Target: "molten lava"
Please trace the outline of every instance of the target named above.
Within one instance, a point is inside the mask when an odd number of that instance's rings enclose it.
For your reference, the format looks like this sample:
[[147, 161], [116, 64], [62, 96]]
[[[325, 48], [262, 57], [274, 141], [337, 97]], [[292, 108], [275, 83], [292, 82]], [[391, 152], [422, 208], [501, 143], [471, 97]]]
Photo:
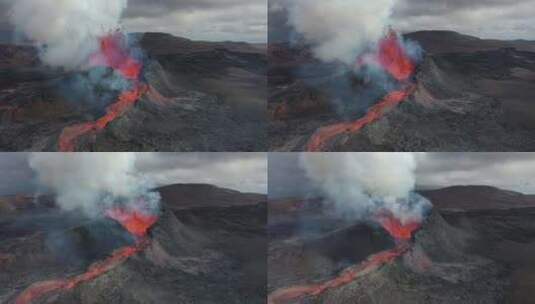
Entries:
[[103, 130], [110, 123], [118, 117], [122, 115], [130, 109], [139, 99], [143, 95], [147, 92], [148, 88], [145, 84], [137, 83], [133, 89], [122, 93], [119, 97], [117, 102], [108, 107], [104, 116], [93, 122], [88, 122], [67, 127], [62, 132], [59, 139], [59, 150], [62, 152], [74, 152], [76, 148], [76, 143], [78, 138], [84, 135], [94, 133]]
[[396, 106], [407, 99], [415, 91], [415, 86], [407, 83], [415, 72], [416, 66], [405, 50], [397, 34], [391, 30], [387, 36], [378, 43], [377, 53], [370, 55], [365, 55], [358, 60], [358, 65], [374, 64], [379, 66], [390, 75], [398, 81], [405, 83], [404, 88], [400, 90], [392, 91], [370, 109], [365, 116], [355, 121], [336, 124], [318, 129], [309, 141], [306, 149], [310, 152], [317, 152], [324, 149], [328, 141], [343, 133], [358, 133], [363, 127], [376, 121], [382, 117], [386, 111]]
[[143, 213], [143, 212], [135, 210], [133, 211], [128, 211], [124, 209], [120, 208], [115, 208], [106, 212], [106, 215], [120, 223], [126, 230], [137, 237], [144, 237], [147, 233], [150, 227], [151, 227], [157, 222], [158, 218], [155, 216]]
[[129, 258], [146, 249], [151, 243], [147, 235], [149, 228], [153, 226], [157, 221], [157, 217], [136, 210], [130, 211], [118, 208], [109, 210], [106, 214], [111, 218], [117, 221], [127, 230], [137, 238], [135, 245], [124, 247], [113, 252], [109, 257], [102, 261], [97, 262], [91, 265], [86, 272], [71, 278], [38, 282], [25, 289], [15, 300], [14, 304], [31, 304], [36, 300], [54, 292], [70, 290], [85, 282], [90, 281], [106, 273], [122, 263]]
[[376, 62], [393, 77], [399, 81], [404, 81], [413, 75], [416, 69], [416, 66], [412, 59], [410, 58], [400, 42], [398, 35], [397, 35], [392, 29], [387, 36], [379, 42]]
[[402, 223], [398, 218], [394, 217], [390, 212], [384, 211], [377, 215], [375, 219], [391, 236], [397, 240], [410, 240], [412, 237], [415, 231], [421, 228], [421, 223], [416, 221], [410, 221], [406, 223]]
[[330, 280], [320, 283], [292, 287], [276, 290], [268, 296], [268, 304], [277, 304], [293, 302], [308, 297], [320, 295], [330, 289], [337, 288], [350, 283], [359, 277], [363, 276], [376, 270], [382, 266], [393, 262], [399, 257], [405, 254], [411, 249], [410, 240], [414, 232], [420, 227], [420, 223], [410, 223], [403, 225], [401, 221], [387, 213], [382, 213], [375, 218], [383, 227], [396, 241], [396, 246], [392, 249], [383, 251], [373, 255], [358, 265], [349, 268], [344, 271], [338, 276]]
[[140, 82], [139, 79], [142, 68], [142, 63], [133, 58], [122, 33], [116, 32], [101, 39], [100, 49], [98, 53], [92, 55], [89, 61], [90, 66], [100, 66], [109, 67], [118, 72], [126, 79], [132, 81], [133, 88], [120, 94], [117, 101], [106, 109], [106, 114], [96, 121], [84, 123], [68, 127], [63, 130], [59, 139], [59, 151], [64, 152], [74, 152], [76, 148], [76, 143], [78, 138], [85, 135], [101, 131], [111, 122], [129, 110], [149, 89], [147, 85]]
[[132, 80], [138, 80], [142, 68], [142, 64], [130, 56], [128, 49], [127, 43], [123, 34], [119, 32], [114, 33], [102, 38], [100, 42], [100, 52], [93, 54], [90, 58], [90, 66], [96, 66], [109, 67], [119, 72], [124, 78]]
[[381, 118], [386, 111], [396, 106], [407, 99], [414, 92], [415, 87], [411, 85], [403, 90], [395, 91], [388, 94], [385, 98], [369, 109], [366, 115], [360, 119], [352, 122], [347, 122], [336, 124], [318, 129], [309, 141], [307, 148], [308, 152], [319, 152], [324, 149], [328, 141], [337, 136], [343, 133], [357, 133], [365, 126], [374, 122]]

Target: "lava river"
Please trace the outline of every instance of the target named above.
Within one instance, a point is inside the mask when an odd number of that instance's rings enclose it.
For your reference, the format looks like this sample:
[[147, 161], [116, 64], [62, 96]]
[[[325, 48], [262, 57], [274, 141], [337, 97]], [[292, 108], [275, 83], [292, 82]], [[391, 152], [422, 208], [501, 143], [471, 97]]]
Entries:
[[355, 121], [336, 124], [318, 129], [312, 136], [307, 145], [307, 151], [312, 152], [319, 152], [325, 149], [328, 142], [337, 136], [344, 133], [357, 133], [365, 126], [374, 122], [381, 118], [385, 112], [401, 103], [414, 93], [415, 85], [409, 81], [416, 70], [416, 65], [406, 52], [397, 34], [391, 30], [388, 35], [379, 42], [376, 54], [367, 54], [358, 59], [357, 66], [370, 65], [377, 65], [395, 79], [402, 85], [402, 89], [396, 90], [389, 93], [380, 101], [370, 108], [365, 116]]
[[280, 289], [273, 292], [268, 296], [268, 304], [275, 304], [292, 303], [308, 297], [312, 297], [320, 295], [328, 290], [340, 287], [349, 284], [359, 277], [363, 276], [376, 270], [382, 266], [393, 262], [398, 258], [410, 250], [411, 246], [410, 242], [414, 233], [421, 227], [420, 223], [416, 222], [411, 222], [404, 224], [393, 216], [386, 213], [375, 216], [375, 220], [395, 239], [396, 245], [393, 249], [383, 251], [376, 254], [372, 255], [359, 264], [348, 268], [335, 278], [323, 282], [306, 285], [296, 286]]
[[150, 240], [147, 235], [148, 231], [157, 221], [158, 217], [152, 215], [146, 214], [141, 211], [117, 208], [106, 211], [106, 215], [120, 223], [129, 232], [136, 237], [136, 241], [135, 245], [124, 247], [114, 251], [109, 257], [90, 266], [85, 273], [67, 279], [49, 280], [35, 283], [23, 291], [15, 300], [14, 304], [29, 304], [52, 293], [72, 289], [85, 282], [91, 281], [111, 270], [125, 261], [130, 257], [142, 251], [150, 245]]
[[150, 88], [145, 84], [141, 82], [140, 77], [143, 66], [141, 62], [132, 57], [126, 43], [124, 35], [118, 31], [101, 39], [100, 48], [99, 52], [92, 55], [89, 61], [89, 66], [97, 66], [108, 67], [119, 73], [123, 77], [131, 82], [132, 88], [120, 94], [117, 101], [106, 109], [106, 114], [98, 120], [71, 126], [64, 128], [59, 138], [59, 151], [64, 152], [74, 152], [76, 148], [76, 144], [79, 137], [101, 131], [111, 122], [118, 117], [122, 115], [136, 103]]

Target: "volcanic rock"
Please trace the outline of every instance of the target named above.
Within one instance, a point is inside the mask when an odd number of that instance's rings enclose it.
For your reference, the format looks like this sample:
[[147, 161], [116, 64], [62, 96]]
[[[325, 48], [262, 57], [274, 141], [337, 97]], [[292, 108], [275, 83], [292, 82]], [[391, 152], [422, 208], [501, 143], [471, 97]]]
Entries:
[[[117, 118], [101, 132], [80, 137], [74, 148], [79, 151], [265, 151], [266, 134], [265, 127], [265, 68], [267, 61], [263, 46], [240, 43], [221, 43], [197, 42], [160, 33], [132, 34], [147, 55], [144, 64], [142, 79], [149, 85], [149, 89], [136, 104], [123, 115]], [[40, 64], [35, 50], [26, 46], [0, 45], [0, 141], [0, 151], [58, 151], [58, 138], [64, 128], [97, 119], [103, 116], [106, 107], [113, 103], [120, 92], [104, 86], [117, 86], [117, 80], [98, 67], [84, 72], [71, 72], [45, 67]], [[89, 78], [98, 73], [105, 75], [108, 80], [90, 89], [80, 80]]]
[[[330, 289], [319, 295], [291, 303], [514, 303], [534, 303], [529, 296], [534, 287], [532, 278], [535, 273], [533, 259], [535, 252], [535, 208], [529, 204], [533, 202], [530, 196], [486, 186], [461, 186], [420, 192], [431, 200], [435, 207], [411, 241], [410, 249], [392, 263], [388, 263], [374, 271], [359, 276], [349, 284]], [[281, 261], [288, 261], [285, 269], [274, 263], [273, 270], [269, 271], [270, 292], [279, 288], [287, 288], [305, 283], [320, 282], [336, 277], [338, 273], [327, 263], [321, 263], [321, 259], [307, 261], [307, 256], [319, 256], [329, 248], [350, 248], [355, 241], [356, 232], [349, 234], [332, 223], [330, 231], [307, 229], [307, 235], [300, 232], [291, 235], [278, 233], [270, 241], [269, 261], [274, 262], [274, 257], [282, 257]], [[358, 242], [373, 252], [377, 252], [393, 246], [387, 242], [377, 248], [370, 245], [389, 238], [378, 229], [368, 228], [368, 237], [359, 237]], [[316, 221], [301, 221], [302, 225], [316, 225], [319, 218], [329, 218], [324, 214], [317, 214]], [[270, 219], [270, 228], [282, 224], [278, 208], [279, 220]], [[358, 256], [360, 249], [354, 249], [346, 255]], [[296, 245], [317, 242], [317, 247]], [[284, 279], [288, 280], [286, 286], [280, 286], [277, 282]], [[360, 259], [354, 258], [351, 263], [358, 264]]]
[[[94, 279], [80, 284], [72, 289], [58, 291], [36, 299], [36, 303], [146, 303], [264, 303], [266, 296], [265, 285], [266, 260], [265, 209], [265, 196], [257, 195], [258, 200], [251, 199], [252, 194], [245, 194], [243, 199], [241, 193], [206, 185], [201, 186], [176, 185], [163, 188], [162, 195], [164, 202], [158, 222], [150, 231], [148, 247]], [[132, 236], [122, 229], [119, 224], [109, 219], [97, 221], [78, 217], [74, 214], [63, 214], [54, 209], [49, 209], [37, 215], [35, 210], [12, 217], [6, 215], [0, 216], [0, 227], [7, 227], [9, 232], [0, 234], [0, 303], [11, 303], [22, 290], [35, 282], [53, 279], [67, 279], [85, 271], [90, 264], [100, 261], [114, 250], [133, 242]], [[187, 193], [200, 197], [195, 191], [210, 189], [227, 194], [228, 201], [234, 196], [238, 204], [217, 206], [217, 202], [207, 198], [197, 206], [192, 205]], [[18, 231], [30, 221], [40, 224], [22, 233]], [[178, 190], [177, 194], [170, 193], [173, 188]], [[27, 217], [27, 221], [22, 220], [23, 215]], [[63, 249], [60, 253], [54, 249]]]
[[[535, 41], [511, 41], [485, 40], [452, 32], [435, 31], [408, 33], [405, 38], [419, 43], [424, 51], [424, 57], [418, 67], [416, 77], [416, 90], [407, 100], [388, 112], [379, 120], [365, 127], [358, 133], [338, 135], [325, 149], [332, 151], [532, 151], [535, 146], [535, 141], [531, 135], [535, 126], [533, 116], [534, 110], [530, 102], [535, 96], [532, 89], [535, 76]], [[270, 63], [268, 75], [270, 86], [268, 105], [270, 116], [270, 149], [276, 151], [301, 151], [306, 149], [307, 142], [318, 128], [345, 121], [354, 121], [361, 117], [370, 106], [370, 100], [359, 98], [362, 84], [354, 82], [350, 73], [336, 72], [343, 70], [307, 57], [308, 46], [300, 44], [291, 46], [287, 43], [281, 42], [270, 45]], [[347, 108], [347, 104], [353, 105], [356, 111]], [[375, 101], [382, 97], [379, 93]]]

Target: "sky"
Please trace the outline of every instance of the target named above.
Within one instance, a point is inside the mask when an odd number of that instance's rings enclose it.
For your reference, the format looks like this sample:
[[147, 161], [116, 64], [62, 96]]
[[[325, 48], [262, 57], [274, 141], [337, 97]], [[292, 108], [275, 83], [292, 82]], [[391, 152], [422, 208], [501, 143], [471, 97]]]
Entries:
[[[522, 39], [535, 40], [535, 0], [397, 0], [390, 23], [397, 29], [406, 32], [421, 30], [451, 30], [482, 38], [511, 40], [516, 39]], [[270, 39], [278, 39], [282, 34], [277, 31], [286, 31], [281, 26], [284, 22], [280, 9], [293, 0], [269, 0], [270, 12]], [[365, 1], [363, 0], [351, 0], [355, 1]]]
[[[164, 32], [196, 40], [221, 41], [243, 41], [255, 43], [265, 43], [267, 39], [267, 0], [134, 0], [129, 0], [129, 5], [122, 22], [126, 30], [132, 32]], [[6, 15], [11, 2], [17, 0], [0, 0], [0, 30], [9, 28]]]
[[[152, 182], [159, 186], [177, 183], [207, 183], [244, 192], [267, 193], [267, 161], [265, 153], [138, 153], [136, 165], [137, 169]], [[35, 188], [35, 176], [28, 164], [29, 153], [0, 153], [0, 195], [8, 195], [20, 193], [31, 193]]]
[[[417, 161], [416, 178], [418, 188], [429, 188], [433, 189], [457, 185], [486, 185], [529, 194], [535, 194], [535, 153], [415, 153]], [[268, 173], [269, 179], [269, 195], [274, 198], [281, 197], [303, 196], [311, 193], [311, 189], [298, 162], [299, 153], [270, 153]]]

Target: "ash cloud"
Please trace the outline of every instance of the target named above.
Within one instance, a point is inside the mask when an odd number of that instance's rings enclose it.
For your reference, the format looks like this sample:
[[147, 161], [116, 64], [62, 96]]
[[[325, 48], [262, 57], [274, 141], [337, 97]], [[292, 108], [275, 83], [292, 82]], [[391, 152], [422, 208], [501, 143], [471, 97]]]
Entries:
[[41, 58], [47, 65], [62, 67], [69, 69], [75, 69], [86, 63], [88, 57], [99, 48], [99, 38], [119, 28], [121, 16], [127, 5], [127, 0], [121, 0], [109, 1], [105, 0], [81, 1], [32, 0], [17, 0], [10, 3], [9, 19], [16, 30], [22, 33], [40, 47]]
[[425, 199], [414, 192], [416, 181], [415, 173], [416, 165], [415, 155], [411, 153], [387, 153], [378, 152], [374, 153], [305, 153], [301, 154], [300, 162], [308, 178], [316, 188], [320, 190], [328, 199], [335, 203], [336, 210], [342, 215], [362, 219], [377, 215], [387, 210], [403, 222], [421, 221], [425, 210], [430, 208], [430, 203]]
[[[134, 153], [135, 159], [133, 171], [144, 177], [145, 181], [150, 181], [152, 186], [156, 187], [179, 183], [207, 183], [244, 192], [267, 193], [267, 153]], [[0, 169], [4, 174], [0, 176], [0, 195], [29, 194], [39, 191], [36, 187], [39, 181], [36, 176], [35, 172], [29, 165], [29, 153], [0, 153]], [[53, 153], [57, 155], [55, 161], [60, 163], [63, 153]], [[98, 153], [104, 157], [108, 157], [117, 153]], [[127, 162], [128, 167], [132, 164]]]
[[384, 36], [396, 0], [357, 1], [337, 0], [327, 1], [315, 0], [297, 0], [286, 3], [288, 11], [288, 22], [296, 32], [300, 34], [307, 42], [312, 44], [315, 55], [320, 59], [327, 62], [342, 62], [348, 65], [353, 64], [357, 55]]
[[[453, 152], [451, 153], [414, 153], [417, 165], [415, 171], [416, 189], [432, 189], [458, 185], [484, 185], [531, 194], [535, 194], [535, 173], [535, 153], [475, 153]], [[299, 198], [317, 195], [311, 187], [311, 182], [299, 166], [299, 153], [277, 153], [276, 157], [270, 155], [269, 170], [270, 174], [269, 195], [270, 199], [277, 199], [294, 197]]]
[[[533, 17], [535, 13], [535, 0], [407, 0], [397, 0], [392, 12], [391, 25], [405, 32], [425, 30], [449, 30], [488, 39], [502, 39], [507, 40], [522, 39], [535, 40], [535, 21]], [[293, 1], [285, 0], [270, 0], [270, 20], [279, 20], [275, 22], [270, 22], [269, 33], [271, 41], [288, 40], [290, 29], [287, 25], [286, 6]]]
[[150, 190], [154, 185], [135, 168], [136, 153], [32, 153], [29, 157], [29, 166], [35, 171], [37, 180], [40, 187], [52, 192], [57, 196], [56, 201], [61, 208], [67, 211], [80, 211], [91, 217], [98, 217], [109, 208], [119, 205], [128, 207], [133, 203], [138, 203], [141, 198], [143, 202], [143, 207], [154, 213], [158, 208], [160, 199], [159, 194]]

